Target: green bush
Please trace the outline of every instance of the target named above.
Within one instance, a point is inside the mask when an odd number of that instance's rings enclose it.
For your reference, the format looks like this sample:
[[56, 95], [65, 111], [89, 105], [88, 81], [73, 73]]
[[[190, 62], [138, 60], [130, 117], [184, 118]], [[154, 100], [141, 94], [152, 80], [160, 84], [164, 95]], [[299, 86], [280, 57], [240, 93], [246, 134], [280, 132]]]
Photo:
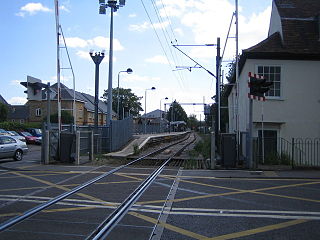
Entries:
[[0, 124], [0, 128], [10, 131], [23, 131], [27, 129], [28, 128], [41, 128], [41, 123], [29, 123], [23, 124], [15, 122], [1, 122]]
[[267, 154], [265, 160], [265, 164], [276, 165], [290, 165], [292, 161], [291, 157], [287, 154], [286, 153], [282, 153], [280, 154], [276, 152], [272, 152], [272, 153]]

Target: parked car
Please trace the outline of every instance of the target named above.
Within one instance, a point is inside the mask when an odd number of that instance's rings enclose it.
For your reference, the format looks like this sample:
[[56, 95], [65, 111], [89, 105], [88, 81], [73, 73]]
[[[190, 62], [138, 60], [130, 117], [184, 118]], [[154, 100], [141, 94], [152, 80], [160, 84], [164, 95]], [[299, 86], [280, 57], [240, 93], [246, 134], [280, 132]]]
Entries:
[[6, 130], [2, 129], [0, 129], [0, 135], [10, 135]]
[[29, 128], [26, 130], [30, 133], [31, 133], [32, 136], [41, 137], [42, 137], [42, 130], [38, 128]]
[[10, 135], [11, 136], [14, 138], [24, 142], [26, 142], [26, 141], [25, 137], [20, 135], [15, 131], [7, 131]]
[[23, 142], [10, 136], [2, 135], [0, 135], [0, 158], [7, 158], [11, 157], [15, 160], [18, 161], [22, 160], [24, 153], [25, 155], [28, 151], [28, 148], [26, 144], [26, 142]]
[[26, 143], [31, 144], [35, 144], [36, 142], [37, 137], [31, 135], [31, 133], [27, 132], [19, 132], [20, 135], [24, 137], [25, 137], [26, 141]]

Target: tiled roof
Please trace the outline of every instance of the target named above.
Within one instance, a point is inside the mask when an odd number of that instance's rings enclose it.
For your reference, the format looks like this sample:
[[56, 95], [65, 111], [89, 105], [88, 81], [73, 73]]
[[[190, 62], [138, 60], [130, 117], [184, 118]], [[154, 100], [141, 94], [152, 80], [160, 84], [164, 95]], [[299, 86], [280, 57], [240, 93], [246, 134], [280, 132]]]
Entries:
[[29, 106], [25, 105], [12, 105], [9, 107], [8, 114], [8, 119], [27, 119], [29, 115]]
[[7, 101], [0, 95], [0, 103], [2, 103], [6, 105], [8, 105]]
[[248, 49], [244, 50], [244, 52], [259, 52], [278, 53], [309, 54], [316, 54], [320, 53], [320, 43], [319, 39], [320, 35], [319, 31], [320, 29], [320, 22], [318, 16], [320, 12], [320, 0], [274, 0], [276, 6], [280, 14], [282, 30], [282, 39], [280, 33], [275, 33], [269, 36], [267, 39]]
[[279, 12], [280, 16], [284, 18], [304, 18], [315, 17], [318, 13], [319, 15], [319, 0], [274, 0], [275, 3]]

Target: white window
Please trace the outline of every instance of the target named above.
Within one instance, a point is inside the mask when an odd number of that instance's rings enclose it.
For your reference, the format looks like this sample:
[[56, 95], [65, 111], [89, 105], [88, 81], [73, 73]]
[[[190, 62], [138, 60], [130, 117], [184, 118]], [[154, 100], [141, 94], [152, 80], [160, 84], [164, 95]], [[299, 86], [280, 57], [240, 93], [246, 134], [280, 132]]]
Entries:
[[267, 80], [269, 82], [273, 82], [273, 85], [271, 85], [270, 90], [264, 95], [271, 97], [280, 97], [281, 95], [281, 67], [279, 66], [258, 66], [258, 73], [256, 74], [264, 76]]
[[36, 111], [36, 116], [41, 116], [41, 108], [37, 108]]

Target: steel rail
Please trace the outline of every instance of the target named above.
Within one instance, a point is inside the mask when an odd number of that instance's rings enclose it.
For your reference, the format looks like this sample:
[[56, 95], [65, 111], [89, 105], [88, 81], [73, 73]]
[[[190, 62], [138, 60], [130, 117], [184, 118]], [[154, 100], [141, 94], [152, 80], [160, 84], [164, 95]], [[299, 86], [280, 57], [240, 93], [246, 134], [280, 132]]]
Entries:
[[194, 139], [190, 142], [185, 145], [175, 153], [170, 156], [164, 163], [145, 179], [129, 196], [122, 204], [118, 206], [118, 208], [113, 211], [85, 240], [97, 240], [106, 239], [107, 236], [121, 219], [122, 219], [132, 206], [148, 188], [162, 171], [169, 161], [171, 161], [173, 157], [177, 155], [182, 152], [185, 148], [195, 141], [195, 136]]
[[[108, 176], [116, 172], [145, 158], [158, 153], [165, 150], [170, 147], [180, 143], [186, 140], [187, 139], [183, 139], [179, 141], [171, 144], [167, 146], [154, 151], [128, 163], [120, 166], [95, 178], [84, 183], [52, 199], [45, 203], [39, 205], [25, 212], [21, 215], [12, 218], [8, 220], [1, 224], [0, 225], [0, 232], [1, 232], [26, 219], [41, 211], [50, 206], [66, 198], [75, 193], [96, 182], [103, 178]], [[189, 135], [188, 139], [190, 137], [190, 133]]]

